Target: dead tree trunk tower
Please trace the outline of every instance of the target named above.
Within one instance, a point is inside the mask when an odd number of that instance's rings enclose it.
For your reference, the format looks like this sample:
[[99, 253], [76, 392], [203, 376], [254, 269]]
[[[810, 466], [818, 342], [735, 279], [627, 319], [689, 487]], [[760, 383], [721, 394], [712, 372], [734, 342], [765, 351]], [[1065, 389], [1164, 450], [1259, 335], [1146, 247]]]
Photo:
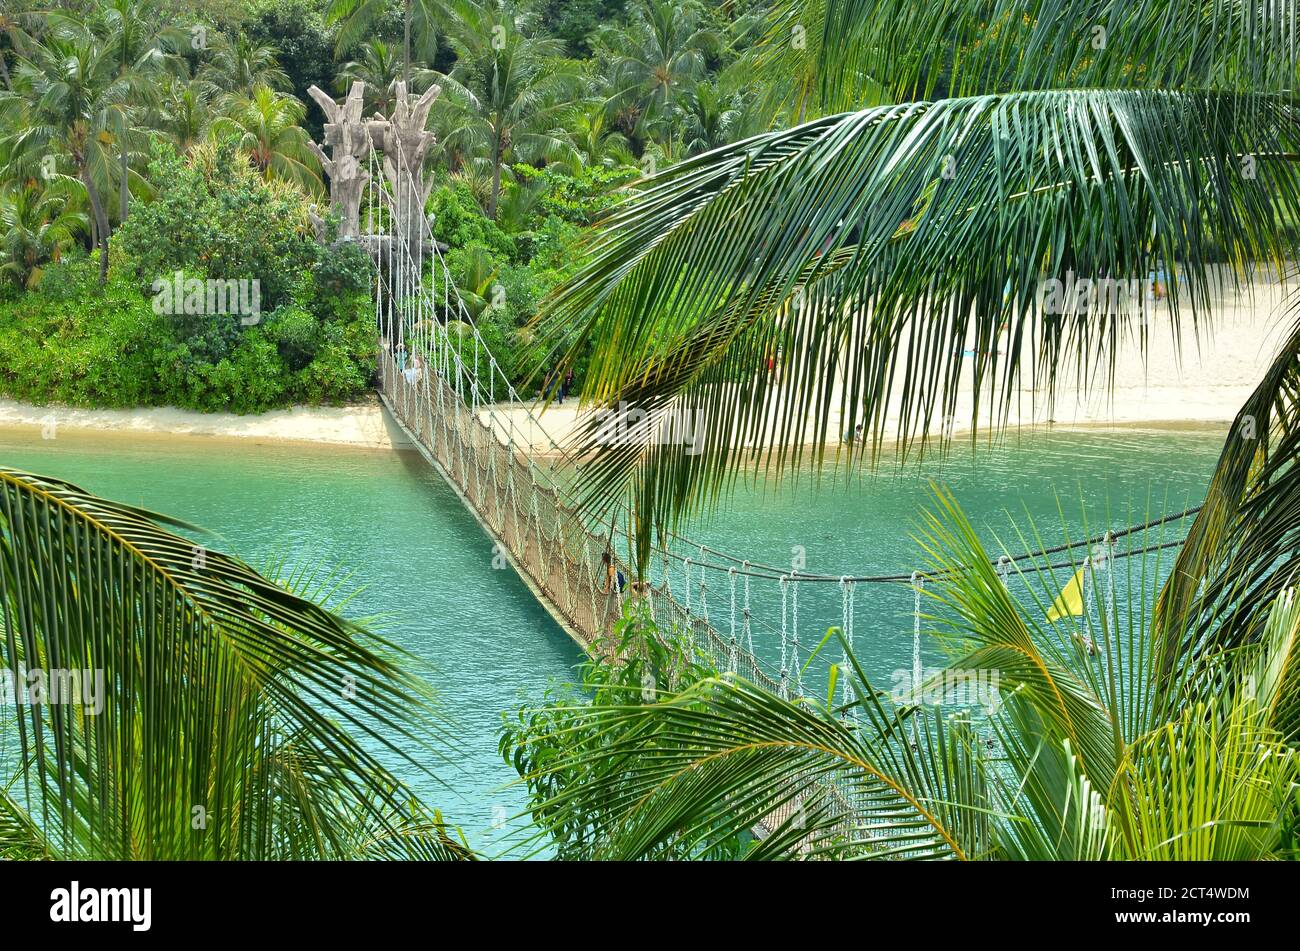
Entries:
[[[309, 143], [329, 179], [331, 208], [339, 217], [338, 238], [344, 240], [355, 240], [360, 237], [359, 213], [362, 196], [370, 177], [367, 166], [372, 140], [362, 115], [365, 83], [359, 81], [352, 84], [345, 99], [338, 103], [318, 87], [312, 86], [308, 91], [324, 112], [327, 120], [324, 126], [324, 143], [330, 154], [314, 142]], [[313, 215], [318, 234], [323, 237], [324, 221]]]
[[441, 91], [440, 86], [432, 86], [419, 96], [408, 92], [404, 81], [395, 83], [395, 104], [392, 116], [385, 120], [377, 119], [370, 126], [383, 155], [383, 172], [389, 186], [387, 198], [394, 222], [393, 233], [403, 237], [414, 261], [422, 261], [430, 252], [424, 208], [434, 181], [425, 177], [424, 160], [435, 141], [434, 133], [425, 129], [431, 107]]

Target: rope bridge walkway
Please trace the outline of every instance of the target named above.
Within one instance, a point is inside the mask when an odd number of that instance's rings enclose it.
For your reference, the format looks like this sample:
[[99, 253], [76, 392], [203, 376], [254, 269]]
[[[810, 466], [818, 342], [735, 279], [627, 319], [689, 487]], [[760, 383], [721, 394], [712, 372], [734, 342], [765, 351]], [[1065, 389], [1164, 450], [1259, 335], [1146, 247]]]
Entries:
[[[742, 559], [668, 532], [654, 544], [651, 577], [636, 581], [630, 563], [631, 541], [615, 522], [597, 525], [574, 502], [581, 468], [569, 460], [494, 359], [455, 286], [427, 218], [402, 203], [424, 203], [419, 187], [382, 187], [376, 147], [371, 149], [363, 236], [379, 265], [373, 306], [380, 338], [379, 393], [390, 414], [458, 495], [493, 541], [493, 555], [505, 558], [557, 622], [589, 652], [598, 651], [630, 598], [641, 599], [661, 630], [685, 633], [705, 660], [786, 699], [804, 695], [803, 671], [808, 652], [798, 621], [800, 587], [838, 585], [844, 638], [852, 644], [857, 587], [871, 584], [909, 586], [914, 591], [912, 669], [914, 685], [921, 680], [921, 593], [927, 578], [918, 572], [890, 575], [807, 574]], [[1036, 560], [1082, 548], [1095, 573], [1102, 572], [1113, 604], [1112, 560], [1181, 543], [1176, 541], [1117, 549], [1118, 539], [1196, 514], [1191, 509], [1103, 535], [998, 560], [997, 569], [1004, 579], [1023, 562], [1030, 572], [1075, 566], [1073, 561], [1041, 565]], [[754, 586], [779, 589], [780, 621], [754, 611]], [[835, 809], [861, 820], [863, 815], [828, 776], [820, 780]], [[390, 183], [408, 167], [400, 139], [383, 160]], [[1079, 631], [1084, 637], [1094, 598], [1085, 573], [1086, 609]], [[796, 801], [763, 823], [769, 829], [801, 807]], [[846, 653], [841, 668], [845, 705], [852, 700]], [[612, 579], [601, 558], [607, 553], [617, 578], [629, 580], [625, 588]], [[418, 230], [394, 227], [395, 222], [418, 220]], [[544, 455], [536, 449], [538, 431], [548, 444]], [[779, 664], [770, 658], [779, 637]], [[756, 640], [772, 649], [756, 651]], [[516, 421], [526, 418], [529, 432]]]

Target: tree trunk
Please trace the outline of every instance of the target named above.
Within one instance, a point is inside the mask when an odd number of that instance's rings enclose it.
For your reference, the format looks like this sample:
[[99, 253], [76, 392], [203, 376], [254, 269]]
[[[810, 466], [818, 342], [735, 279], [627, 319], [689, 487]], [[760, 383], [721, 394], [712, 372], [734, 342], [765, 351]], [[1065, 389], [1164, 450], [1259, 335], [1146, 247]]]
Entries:
[[101, 286], [106, 283], [108, 268], [108, 245], [109, 225], [106, 213], [92, 179], [88, 168], [82, 166], [79, 170], [79, 176], [86, 189], [96, 225], [97, 239], [100, 249], [100, 255], [99, 282]]
[[119, 196], [120, 207], [119, 212], [119, 224], [124, 223], [128, 215], [129, 197], [129, 158], [126, 137], [126, 121], [125, 114], [122, 114], [120, 122], [120, 148], [121, 178]]
[[501, 184], [502, 162], [501, 135], [499, 131], [494, 135], [493, 164], [493, 180], [489, 203], [488, 216], [492, 221], [496, 219]]
[[4, 85], [6, 89], [12, 91], [13, 86], [4, 51], [0, 49], [0, 74], [3, 78]]

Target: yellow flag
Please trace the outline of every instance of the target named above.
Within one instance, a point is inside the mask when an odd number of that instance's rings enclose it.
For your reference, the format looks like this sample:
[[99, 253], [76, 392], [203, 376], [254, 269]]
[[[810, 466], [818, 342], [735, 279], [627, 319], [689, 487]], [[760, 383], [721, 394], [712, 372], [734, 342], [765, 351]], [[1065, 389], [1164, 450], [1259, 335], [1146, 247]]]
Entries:
[[1066, 617], [1082, 615], [1084, 610], [1083, 603], [1083, 583], [1084, 569], [1080, 568], [1062, 590], [1047, 613], [1046, 618], [1050, 623]]

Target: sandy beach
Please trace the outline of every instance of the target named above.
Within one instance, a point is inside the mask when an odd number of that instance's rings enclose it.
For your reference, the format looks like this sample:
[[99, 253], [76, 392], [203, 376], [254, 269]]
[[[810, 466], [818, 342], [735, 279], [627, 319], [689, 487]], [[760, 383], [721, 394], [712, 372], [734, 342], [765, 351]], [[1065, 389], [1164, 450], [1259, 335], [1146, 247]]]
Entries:
[[[1086, 395], [1072, 381], [1060, 389], [1055, 405], [1049, 412], [1042, 391], [1022, 386], [1022, 409], [1011, 414], [1011, 425], [1063, 427], [1150, 424], [1224, 424], [1232, 420], [1264, 372], [1291, 321], [1277, 309], [1283, 293], [1277, 285], [1256, 282], [1252, 296], [1220, 299], [1213, 327], [1195, 338], [1186, 317], [1181, 352], [1175, 343], [1167, 304], [1160, 304], [1150, 324], [1149, 350], [1144, 361], [1136, 346], [1128, 346], [1118, 357], [1112, 393], [1098, 387]], [[0, 427], [87, 430], [143, 434], [166, 434], [256, 441], [299, 442], [369, 449], [408, 448], [409, 443], [374, 396], [345, 407], [300, 407], [247, 416], [225, 413], [206, 414], [167, 407], [114, 410], [29, 405], [0, 399]], [[565, 405], [547, 407], [537, 423], [535, 407], [499, 405], [480, 417], [493, 424], [503, 439], [510, 429], [517, 440], [530, 442], [539, 455], [553, 452], [553, 442], [563, 444], [578, 415], [577, 402], [571, 398]], [[970, 395], [964, 392], [952, 429], [960, 431], [969, 417]], [[832, 432], [838, 432], [839, 419], [832, 418]]]
[[[1060, 428], [1150, 425], [1175, 426], [1198, 424], [1226, 425], [1231, 422], [1265, 373], [1293, 320], [1279, 309], [1284, 289], [1272, 282], [1256, 281], [1248, 294], [1223, 295], [1216, 300], [1214, 318], [1196, 334], [1186, 309], [1175, 322], [1167, 301], [1157, 302], [1148, 324], [1148, 343], [1145, 357], [1134, 342], [1125, 346], [1117, 356], [1112, 388], [1080, 386], [1071, 367], [1061, 370], [1056, 399], [1049, 407], [1046, 390], [1027, 385], [1020, 387], [1020, 406], [1009, 414], [1010, 426]], [[565, 405], [548, 407], [538, 423], [525, 407], [500, 408], [493, 414], [502, 437], [508, 427], [544, 454], [551, 448], [547, 433], [562, 445], [578, 417], [577, 401], [569, 400]], [[968, 431], [972, 405], [970, 372], [965, 373], [950, 432]], [[837, 412], [832, 412], [829, 430], [837, 438], [848, 427]], [[886, 420], [886, 438], [894, 432], [899, 414], [895, 406]], [[1183, 336], [1180, 346], [1173, 332], [1179, 326]], [[805, 437], [810, 443], [816, 436], [809, 430]], [[898, 401], [897, 387], [891, 405]]]
[[378, 399], [374, 398], [346, 407], [297, 407], [254, 415], [196, 412], [167, 407], [153, 407], [124, 410], [83, 409], [55, 405], [36, 406], [0, 399], [0, 426], [13, 429], [33, 428], [56, 433], [62, 430], [112, 432], [145, 435], [177, 435], [267, 442], [300, 442], [362, 448], [403, 448], [409, 442], [386, 416]]

